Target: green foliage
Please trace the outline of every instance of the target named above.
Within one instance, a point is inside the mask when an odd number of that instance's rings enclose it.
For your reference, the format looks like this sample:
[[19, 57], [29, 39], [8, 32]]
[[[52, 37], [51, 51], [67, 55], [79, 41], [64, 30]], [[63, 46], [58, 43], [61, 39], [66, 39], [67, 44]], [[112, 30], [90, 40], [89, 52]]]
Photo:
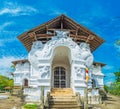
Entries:
[[119, 71], [115, 72], [114, 73], [116, 78], [116, 82], [120, 82], [120, 72], [120, 68]]
[[118, 40], [117, 40], [115, 44], [119, 46], [120, 44], [120, 39]]
[[105, 85], [105, 90], [109, 90], [107, 91], [111, 94], [120, 96], [120, 68], [119, 71], [115, 72], [114, 73], [114, 74], [116, 78], [115, 82], [111, 83], [112, 84], [108, 87], [109, 86], [106, 87]]
[[111, 94], [120, 96], [120, 82], [115, 82], [111, 84], [109, 88], [109, 91]]
[[9, 79], [8, 77], [1, 75], [0, 76], [0, 87], [1, 91], [3, 89], [5, 89], [5, 87], [9, 87], [11, 90], [13, 88], [14, 82], [13, 84], [13, 79]]
[[24, 107], [26, 109], [37, 109], [38, 107], [38, 105], [36, 104], [25, 104]]
[[104, 89], [106, 92], [107, 94], [108, 92], [109, 87], [106, 85], [104, 85]]

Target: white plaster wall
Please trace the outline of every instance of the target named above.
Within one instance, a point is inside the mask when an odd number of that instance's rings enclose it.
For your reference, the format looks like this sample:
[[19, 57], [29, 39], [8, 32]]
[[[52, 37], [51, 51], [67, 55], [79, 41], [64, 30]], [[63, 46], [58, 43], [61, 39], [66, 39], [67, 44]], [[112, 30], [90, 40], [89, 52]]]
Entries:
[[24, 88], [24, 93], [26, 96], [25, 101], [29, 102], [31, 101], [34, 102], [32, 101], [36, 102], [40, 102], [40, 96], [41, 92], [40, 87], [36, 87], [38, 88]]
[[[73, 87], [74, 92], [80, 92], [81, 95], [84, 95], [84, 88], [86, 87], [85, 80], [85, 68], [91, 66], [93, 62], [93, 56], [90, 50], [89, 45], [85, 43], [81, 43], [80, 45], [76, 44], [72, 39], [67, 36], [67, 32], [65, 31], [62, 32], [64, 33], [59, 33], [63, 31], [55, 31], [57, 32], [57, 36], [53, 36], [52, 39], [45, 44], [41, 44], [43, 43], [41, 41], [37, 41], [33, 43], [31, 50], [28, 55], [28, 59], [31, 65], [30, 67], [27, 63], [23, 65], [27, 66], [25, 67], [20, 67], [24, 64], [19, 64], [15, 73], [20, 72], [24, 75], [28, 71], [30, 75], [28, 76], [29, 81], [29, 86], [36, 88], [43, 86], [45, 87], [45, 95], [50, 89], [52, 84], [51, 79], [53, 80], [53, 76], [52, 74], [53, 70], [52, 70], [55, 66], [53, 65], [52, 67], [52, 61], [54, 57], [54, 50], [58, 47], [62, 46], [63, 47], [67, 47], [69, 50], [68, 56], [71, 68], [67, 68], [67, 66], [66, 65], [67, 71], [67, 73], [70, 69], [70, 73], [68, 73], [67, 77], [68, 81], [67, 82], [67, 86], [70, 81], [70, 86], [72, 89]], [[22, 84], [22, 79], [27, 76], [23, 76], [19, 82], [20, 83]], [[18, 76], [19, 78], [21, 77], [19, 76]], [[70, 80], [68, 78], [72, 79]]]
[[91, 71], [92, 76], [92, 80], [93, 78], [96, 82], [96, 87], [98, 87], [99, 88], [104, 86], [104, 82], [103, 81], [104, 78], [104, 74], [103, 74], [101, 69], [101, 65], [95, 65], [97, 66], [93, 65], [92, 68], [92, 73]]
[[29, 62], [25, 62], [25, 63], [20, 62], [16, 64], [16, 69], [14, 73], [14, 84], [17, 85], [21, 85], [21, 87], [24, 83], [24, 79], [28, 79], [29, 81], [30, 75], [30, 66]]

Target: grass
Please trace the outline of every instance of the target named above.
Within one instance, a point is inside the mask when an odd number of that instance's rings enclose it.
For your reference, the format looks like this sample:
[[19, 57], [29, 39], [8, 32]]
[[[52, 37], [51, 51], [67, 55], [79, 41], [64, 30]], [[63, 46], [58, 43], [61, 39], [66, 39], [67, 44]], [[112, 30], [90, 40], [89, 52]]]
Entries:
[[23, 107], [26, 109], [37, 109], [38, 107], [38, 105], [34, 103], [35, 104], [25, 104]]

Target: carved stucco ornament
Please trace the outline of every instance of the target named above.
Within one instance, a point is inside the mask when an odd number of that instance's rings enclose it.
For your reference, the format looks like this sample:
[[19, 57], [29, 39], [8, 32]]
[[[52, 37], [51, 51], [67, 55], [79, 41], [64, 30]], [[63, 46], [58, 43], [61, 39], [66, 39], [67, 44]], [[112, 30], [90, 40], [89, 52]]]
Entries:
[[[71, 57], [72, 55], [71, 59], [74, 60], [74, 59], [79, 61], [84, 62], [84, 66], [86, 67], [90, 67], [92, 65], [93, 61], [93, 56], [90, 50], [89, 44], [85, 43], [80, 43], [82, 44], [78, 45], [69, 37], [66, 35], [70, 32], [64, 31], [56, 31], [57, 35], [52, 37], [52, 39], [45, 44], [41, 44], [43, 43], [40, 41], [35, 41], [32, 46], [31, 51], [29, 53], [28, 58], [33, 68], [37, 70], [35, 71], [40, 71], [40, 66], [39, 64], [41, 63], [40, 60], [44, 60], [48, 59], [50, 60], [53, 54], [52, 54], [54, 50], [55, 47], [60, 46], [66, 46], [70, 48], [71, 52]], [[43, 74], [42, 76], [44, 77]]]

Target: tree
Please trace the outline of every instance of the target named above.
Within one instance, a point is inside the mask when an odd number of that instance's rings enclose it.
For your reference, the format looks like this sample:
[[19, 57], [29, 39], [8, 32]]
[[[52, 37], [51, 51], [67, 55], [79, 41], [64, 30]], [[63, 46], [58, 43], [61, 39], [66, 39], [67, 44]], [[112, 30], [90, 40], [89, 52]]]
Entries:
[[115, 72], [114, 73], [116, 78], [116, 82], [120, 82], [120, 72], [120, 68], [119, 71]]
[[0, 76], [0, 87], [1, 91], [3, 89], [5, 89], [5, 87], [9, 87], [11, 90], [13, 87], [13, 79], [11, 79], [5, 76], [1, 75]]
[[114, 72], [114, 74], [116, 78], [115, 82], [111, 83], [111, 84], [108, 89], [108, 92], [114, 95], [116, 95], [120, 96], [120, 69], [116, 72]]
[[120, 46], [120, 39], [118, 40], [117, 40], [115, 44], [119, 46]]
[[104, 89], [106, 92], [107, 94], [108, 92], [108, 88], [110, 88], [106, 85], [104, 85]]

